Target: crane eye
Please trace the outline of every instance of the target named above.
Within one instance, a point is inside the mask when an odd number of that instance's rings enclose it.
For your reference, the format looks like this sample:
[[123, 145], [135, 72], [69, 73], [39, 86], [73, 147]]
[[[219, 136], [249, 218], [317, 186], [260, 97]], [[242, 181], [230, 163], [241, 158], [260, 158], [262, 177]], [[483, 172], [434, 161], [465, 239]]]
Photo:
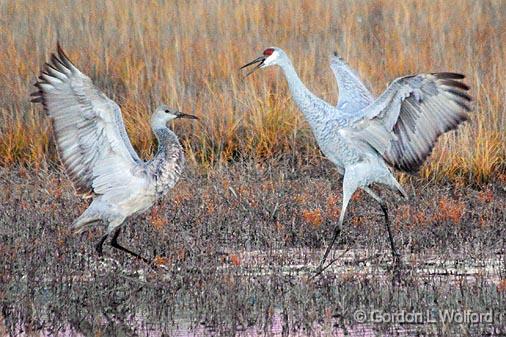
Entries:
[[167, 109], [166, 108], [165, 113], [169, 113], [171, 112]]

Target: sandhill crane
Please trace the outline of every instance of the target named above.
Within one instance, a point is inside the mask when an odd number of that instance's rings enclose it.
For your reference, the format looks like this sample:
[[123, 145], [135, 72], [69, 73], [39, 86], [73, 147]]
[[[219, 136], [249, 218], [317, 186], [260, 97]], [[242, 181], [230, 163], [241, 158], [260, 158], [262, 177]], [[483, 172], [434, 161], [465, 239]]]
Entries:
[[118, 243], [121, 226], [130, 215], [147, 210], [173, 187], [179, 179], [184, 163], [184, 153], [176, 134], [166, 126], [169, 121], [180, 118], [198, 119], [197, 117], [179, 112], [164, 105], [159, 106], [151, 116], [151, 127], [158, 141], [158, 151], [152, 160], [145, 162], [141, 160], [131, 145], [123, 123], [121, 111], [118, 105], [93, 85], [92, 81], [72, 63], [58, 44], [57, 55], [52, 54], [50, 63], [45, 64], [38, 80], [35, 84], [39, 91], [32, 93], [32, 102], [41, 102], [52, 123], [58, 153], [68, 175], [78, 192], [95, 194], [90, 206], [72, 223], [72, 228], [78, 233], [101, 222], [106, 223], [106, 232], [96, 245], [97, 254], [102, 255], [102, 246], [108, 236], [112, 234], [111, 246], [148, 262], [148, 260], [124, 247]]
[[447, 131], [456, 129], [458, 125], [468, 119], [471, 97], [465, 93], [470, 88], [461, 81], [465, 76], [454, 73], [435, 73], [406, 76], [395, 79], [380, 96], [374, 99], [355, 72], [335, 53], [331, 60], [331, 68], [336, 78], [339, 89], [339, 101], [336, 107], [319, 98], [307, 89], [298, 76], [287, 54], [281, 48], [271, 47], [264, 50], [264, 54], [240, 68], [256, 65], [246, 76], [258, 69], [278, 64], [284, 73], [292, 96], [308, 122], [322, 152], [337, 168], [343, 176], [343, 190], [342, 207], [339, 220], [332, 239], [323, 256], [318, 269], [321, 271], [334, 242], [341, 232], [346, 210], [352, 194], [360, 187], [381, 205], [389, 238], [391, 250], [396, 268], [400, 265], [400, 256], [395, 246], [390, 226], [387, 204], [368, 187], [373, 183], [380, 183], [400, 192], [405, 198], [409, 197], [391, 173], [390, 166], [402, 171], [413, 173], [417, 171], [431, 152], [439, 136]]

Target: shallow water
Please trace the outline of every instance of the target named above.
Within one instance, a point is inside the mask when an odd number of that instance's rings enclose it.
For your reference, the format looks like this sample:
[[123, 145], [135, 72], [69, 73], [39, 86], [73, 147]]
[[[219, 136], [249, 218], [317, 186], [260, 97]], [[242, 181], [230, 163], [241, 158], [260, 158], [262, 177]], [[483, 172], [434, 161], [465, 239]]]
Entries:
[[[303, 250], [278, 250], [269, 253], [282, 260], [290, 258], [294, 264], [269, 268], [265, 267], [266, 253], [261, 251], [251, 251], [238, 254], [241, 266], [226, 262], [216, 268], [215, 272], [225, 277], [212, 280], [193, 275], [191, 282], [177, 283], [178, 274], [197, 272], [170, 266], [153, 270], [139, 263], [133, 268], [125, 268], [117, 261], [108, 257], [97, 261], [94, 256], [82, 256], [90, 269], [71, 275], [23, 277], [8, 285], [3, 304], [3, 333], [18, 336], [231, 336], [378, 336], [409, 336], [425, 333], [443, 334], [464, 329], [469, 332], [500, 335], [506, 325], [506, 311], [504, 307], [504, 293], [499, 292], [502, 259], [494, 259], [470, 261], [442, 260], [425, 256], [422, 263], [412, 262], [404, 267], [403, 280], [400, 284], [393, 282], [386, 251], [369, 257], [366, 251], [340, 250], [333, 254], [340, 258], [317, 279], [311, 280], [314, 265], [300, 265], [303, 260], [318, 261], [311, 256], [322, 253]], [[470, 315], [466, 321], [444, 322], [440, 314], [453, 310], [458, 314], [491, 312], [495, 315], [492, 321], [485, 317], [474, 323]], [[413, 261], [416, 256], [405, 256], [404, 261]]]
[[[331, 257], [335, 262], [320, 277], [313, 279], [312, 273], [332, 232], [339, 196], [331, 172], [293, 173], [282, 168], [264, 171], [240, 166], [225, 169], [216, 177], [193, 175], [182, 181], [167, 202], [161, 203], [152, 212], [134, 217], [128, 221], [120, 240], [126, 246], [148, 258], [156, 257], [160, 267], [155, 270], [106, 246], [104, 258], [97, 258], [93, 244], [103, 234], [99, 227], [76, 238], [67, 228], [89, 202], [77, 198], [67, 180], [56, 173], [20, 175], [8, 170], [0, 173], [0, 217], [0, 335], [43, 336], [206, 336], [310, 336], [336, 336], [497, 335], [506, 332], [504, 314], [506, 306], [506, 196], [500, 188], [486, 187], [485, 193], [471, 188], [433, 185], [416, 187], [416, 199], [392, 209], [393, 229], [405, 264], [399, 283], [395, 280], [380, 210], [365, 198], [354, 200], [350, 207], [344, 233]], [[443, 320], [441, 314], [455, 314], [452, 320]], [[480, 322], [472, 320], [481, 313]]]

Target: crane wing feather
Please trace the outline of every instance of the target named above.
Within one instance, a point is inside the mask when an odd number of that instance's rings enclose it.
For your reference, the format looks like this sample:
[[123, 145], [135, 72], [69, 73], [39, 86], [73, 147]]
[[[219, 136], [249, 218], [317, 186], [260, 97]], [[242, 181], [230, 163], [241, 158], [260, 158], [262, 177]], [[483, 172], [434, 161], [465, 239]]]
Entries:
[[51, 56], [51, 64], [46, 63], [35, 86], [40, 90], [32, 94], [32, 102], [41, 102], [52, 121], [58, 151], [67, 173], [80, 192], [88, 192], [93, 191], [98, 194], [103, 194], [114, 188], [121, 188], [127, 181], [132, 180], [134, 168], [142, 162], [133, 148], [129, 140], [124, 126], [120, 109], [118, 105], [95, 87], [90, 79], [76, 68], [58, 45], [58, 53]]
[[439, 136], [443, 133], [457, 128], [459, 124], [468, 119], [468, 113], [471, 109], [471, 98], [466, 92], [470, 88], [460, 80], [464, 78], [462, 74], [448, 73], [432, 73], [401, 77], [393, 81], [387, 88], [375, 101], [358, 113], [358, 117], [347, 130], [352, 137], [369, 145], [382, 155], [385, 160], [398, 169], [408, 172], [416, 172], [431, 152]]
[[339, 93], [337, 108], [345, 114], [354, 115], [359, 111], [371, 104], [374, 98], [370, 92], [363, 83], [357, 73], [335, 52], [331, 59], [330, 65], [337, 82]]

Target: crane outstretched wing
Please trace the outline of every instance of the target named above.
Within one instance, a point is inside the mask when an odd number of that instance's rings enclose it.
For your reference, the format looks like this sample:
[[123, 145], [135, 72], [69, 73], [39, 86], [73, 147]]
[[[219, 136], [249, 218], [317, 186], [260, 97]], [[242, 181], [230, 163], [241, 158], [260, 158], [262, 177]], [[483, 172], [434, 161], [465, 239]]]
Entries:
[[443, 133], [457, 128], [459, 124], [468, 119], [468, 113], [471, 109], [471, 98], [466, 92], [470, 88], [460, 80], [465, 79], [462, 74], [449, 73], [433, 73], [402, 77], [394, 80], [380, 96], [371, 104], [358, 113], [362, 118], [355, 120], [351, 127], [347, 128], [348, 135], [373, 147], [389, 163], [396, 168], [408, 172], [416, 172], [431, 152], [439, 136]]
[[344, 113], [350, 115], [357, 115], [355, 114], [372, 103], [374, 99], [371, 93], [365, 86], [356, 72], [335, 52], [331, 59], [330, 65], [337, 82], [339, 93], [337, 108]]
[[128, 138], [123, 122], [119, 106], [94, 86], [91, 80], [72, 64], [58, 44], [58, 53], [51, 56], [51, 63], [46, 63], [36, 84], [38, 91], [33, 93], [32, 102], [41, 102], [52, 121], [58, 152], [68, 174], [78, 191], [83, 192], [93, 191], [98, 194], [103, 194], [108, 190], [119, 187], [131, 178], [133, 168], [142, 162], [133, 148]]

